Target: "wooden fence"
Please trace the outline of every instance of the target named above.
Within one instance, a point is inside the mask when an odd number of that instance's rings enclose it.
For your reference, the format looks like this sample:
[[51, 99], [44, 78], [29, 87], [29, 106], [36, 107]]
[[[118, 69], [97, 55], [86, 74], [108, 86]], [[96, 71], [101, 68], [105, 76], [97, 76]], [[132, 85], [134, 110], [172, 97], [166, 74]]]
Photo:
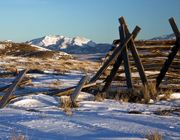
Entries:
[[[108, 54], [109, 54], [100, 68], [94, 76], [87, 82], [88, 77], [84, 76], [80, 81], [78, 85], [61, 90], [56, 90], [50, 93], [47, 93], [47, 95], [54, 95], [58, 96], [66, 95], [70, 95], [71, 100], [73, 105], [76, 106], [76, 100], [80, 91], [83, 89], [97, 85], [97, 79], [104, 79], [104, 86], [101, 92], [106, 92], [112, 83], [117, 83], [121, 86], [125, 86], [129, 89], [143, 85], [144, 87], [148, 86], [149, 82], [156, 82], [156, 88], [166, 89], [176, 91], [180, 91], [180, 51], [179, 53], [180, 45], [180, 33], [176, 24], [173, 18], [170, 18], [169, 21], [172, 28], [176, 37], [176, 40], [162, 41], [134, 41], [141, 29], [137, 25], [131, 34], [126, 23], [122, 16], [119, 20], [119, 31], [120, 39], [115, 40], [113, 41], [114, 47]], [[21, 83], [25, 75], [29, 70], [27, 69], [20, 73], [12, 84], [4, 87], [0, 89], [0, 92], [4, 93], [0, 102], [0, 108], [3, 108], [9, 101], [13, 97], [13, 93], [18, 85]], [[139, 76], [135, 76], [136, 71]], [[109, 74], [104, 75], [105, 71]], [[124, 73], [125, 76], [121, 75]]]

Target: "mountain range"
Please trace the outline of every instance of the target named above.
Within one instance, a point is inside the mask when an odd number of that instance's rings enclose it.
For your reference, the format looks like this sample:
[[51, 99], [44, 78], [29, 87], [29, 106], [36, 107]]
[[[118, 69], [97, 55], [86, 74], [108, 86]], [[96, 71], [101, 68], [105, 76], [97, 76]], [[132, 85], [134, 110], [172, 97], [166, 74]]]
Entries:
[[155, 37], [149, 40], [174, 40], [176, 38], [174, 34], [167, 34], [169, 35], [164, 35], [156, 37]]
[[[83, 37], [77, 37], [71, 38], [59, 35], [48, 35], [50, 36], [46, 36], [29, 41], [25, 42], [31, 45], [34, 45], [51, 50], [56, 51], [62, 51], [71, 54], [79, 54], [104, 53], [108, 52], [109, 50], [112, 46], [111, 44], [98, 44], [91, 40]], [[175, 39], [175, 35], [174, 34], [170, 34], [168, 35], [164, 35], [152, 38], [148, 40], [171, 40]]]
[[58, 35], [51, 35], [49, 36], [45, 36], [40, 38], [34, 39], [30, 41], [26, 42], [27, 43], [31, 45], [35, 45], [38, 46], [55, 51], [61, 51], [66, 52], [72, 54], [84, 54], [89, 53], [87, 54], [94, 53], [103, 53], [108, 51], [112, 46], [113, 45], [107, 44], [98, 44], [94, 42], [91, 40], [87, 39], [83, 37], [77, 37], [71, 38]]

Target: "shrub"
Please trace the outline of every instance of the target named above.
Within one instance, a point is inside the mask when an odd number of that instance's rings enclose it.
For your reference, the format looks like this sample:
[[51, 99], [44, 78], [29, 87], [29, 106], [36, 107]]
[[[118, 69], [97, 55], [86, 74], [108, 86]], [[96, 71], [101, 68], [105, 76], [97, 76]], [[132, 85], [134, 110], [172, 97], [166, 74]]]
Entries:
[[157, 132], [150, 132], [150, 133], [146, 135], [146, 138], [149, 140], [162, 140], [162, 136], [159, 132], [155, 131]]

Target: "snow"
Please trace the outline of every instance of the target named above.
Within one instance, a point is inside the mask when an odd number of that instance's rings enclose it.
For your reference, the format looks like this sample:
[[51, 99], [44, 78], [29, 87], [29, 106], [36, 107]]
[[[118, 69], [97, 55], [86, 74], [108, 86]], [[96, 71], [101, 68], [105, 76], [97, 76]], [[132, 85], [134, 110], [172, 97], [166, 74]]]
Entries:
[[37, 46], [38, 45], [30, 45], [40, 51], [51, 51], [51, 50]]
[[3, 44], [0, 44], [0, 50], [2, 50], [6, 48], [7, 47]]
[[175, 93], [171, 94], [170, 98], [173, 99], [180, 99], [180, 93]]
[[29, 41], [29, 44], [33, 44], [38, 46], [45, 47], [53, 46], [54, 45], [59, 47], [60, 48], [66, 49], [69, 46], [77, 46], [81, 47], [84, 46], [88, 46], [95, 47], [96, 45], [96, 43], [95, 43], [90, 40], [83, 37], [76, 37], [72, 38], [66, 37], [59, 35], [51, 35], [47, 36], [40, 38]]
[[[161, 109], [168, 109], [171, 107], [180, 105], [180, 101], [173, 102], [168, 101], [158, 102], [152, 105], [134, 104], [114, 101], [112, 100], [106, 100], [102, 102], [96, 102], [92, 100], [84, 101], [80, 101], [80, 107], [72, 110], [73, 112], [72, 116], [66, 115], [59, 107], [59, 101], [57, 97], [52, 97], [45, 95], [41, 94], [39, 95], [27, 96], [22, 98], [18, 98], [5, 108], [0, 110], [1, 115], [0, 118], [0, 135], [2, 139], [9, 139], [12, 135], [14, 131], [19, 134], [23, 134], [29, 138], [27, 139], [41, 139], [45, 140], [56, 139], [76, 139], [81, 140], [85, 139], [89, 140], [98, 139], [118, 140], [131, 139], [145, 139], [146, 134], [149, 132], [153, 132], [157, 131], [163, 135], [164, 139], [174, 139], [178, 140], [180, 137], [179, 130], [180, 132], [179, 116], [174, 115], [166, 116], [160, 116], [153, 114], [153, 110], [154, 111]], [[130, 114], [127, 112], [136, 110], [142, 112], [142, 114]]]
[[74, 38], [73, 39], [73, 45], [82, 46], [89, 45], [87, 46], [95, 47], [96, 45], [97, 44], [92, 41], [88, 39], [81, 37], [76, 37]]
[[[103, 140], [145, 140], [146, 135], [151, 132], [157, 132], [163, 135], [164, 140], [174, 139], [172, 140], [179, 140], [180, 136], [179, 132], [180, 130], [180, 113], [176, 112], [165, 116], [156, 115], [154, 112], [161, 110], [167, 110], [177, 108], [180, 106], [180, 93], [173, 93], [171, 96], [172, 100], [155, 102], [152, 104], [147, 104], [129, 103], [112, 100], [105, 100], [102, 102], [98, 102], [94, 101], [94, 96], [82, 91], [78, 98], [80, 105], [81, 106], [72, 110], [72, 115], [67, 115], [60, 106], [60, 100], [58, 97], [54, 97], [42, 94], [34, 95], [29, 95], [12, 100], [8, 106], [0, 110], [0, 135], [1, 139], [11, 139], [14, 133], [18, 135], [25, 135], [27, 139], [36, 140], [36, 139], [43, 140], [59, 139], [66, 140], [85, 140], [83, 139], [92, 140], [96, 139]], [[53, 81], [60, 80], [60, 84], [56, 87], [62, 88], [76, 85], [81, 78], [83, 74], [77, 71], [73, 71], [64, 75], [38, 74], [28, 74], [28, 76], [33, 76], [33, 90], [37, 88], [40, 90], [47, 88]], [[13, 78], [8, 79], [0, 79], [3, 81], [10, 82]], [[139, 114], [128, 113], [132, 111], [141, 113]], [[28, 89], [27, 87], [23, 91], [27, 93]], [[46, 73], [52, 73], [52, 71], [46, 71]], [[65, 95], [64, 98], [68, 98]]]
[[[41, 92], [54, 88], [58, 88], [60, 89], [76, 85], [82, 77], [83, 73], [76, 71], [71, 71], [62, 75], [56, 75], [52, 69], [47, 69], [44, 74], [27, 74], [27, 76], [32, 78], [32, 85], [28, 85], [23, 88], [18, 89], [15, 93], [16, 95], [27, 94], [27, 96], [15, 98], [9, 105], [2, 109], [0, 109], [0, 139], [10, 139], [14, 134], [21, 135], [21, 134], [31, 140], [49, 140], [54, 139], [71, 140], [85, 140], [83, 139], [92, 140], [96, 139], [99, 140], [136, 140], [145, 139], [146, 135], [151, 132], [157, 132], [163, 135], [163, 139], [168, 140], [180, 140], [180, 114], [178, 111], [162, 116], [155, 114], [155, 111], [175, 109], [180, 107], [180, 93], [173, 93], [170, 100], [166, 101], [155, 101], [151, 104], [147, 104], [129, 103], [112, 100], [105, 100], [102, 102], [98, 102], [94, 101], [94, 96], [87, 93], [83, 92], [78, 96], [78, 100], [80, 103], [80, 107], [72, 109], [72, 115], [67, 115], [61, 107], [60, 109], [60, 100], [58, 97], [54, 97], [43, 94], [33, 95], [28, 93]], [[9, 78], [0, 78], [0, 85], [2, 86], [10, 84], [14, 79], [14, 77]], [[12, 58], [12, 60], [7, 62], [2, 59], [0, 63], [5, 64], [11, 62], [11, 64], [16, 65], [14, 59], [21, 59], [9, 56], [5, 60]], [[148, 75], [158, 74], [158, 71], [146, 71], [147, 76]], [[133, 73], [133, 77], [138, 77], [138, 73]], [[26, 62], [23, 58], [20, 62]], [[137, 114], [129, 112], [140, 112]], [[22, 66], [17, 68], [22, 69]], [[0, 69], [3, 73], [4, 70]]]
[[56, 51], [63, 51], [72, 54], [76, 54], [99, 53], [104, 53], [108, 51], [112, 46], [109, 44], [97, 44], [93, 41], [89, 39], [85, 39], [87, 38], [76, 36], [78, 37], [71, 38], [59, 35], [50, 35], [35, 39], [34, 39], [30, 41], [27, 41], [28, 44], [33, 45], [39, 46], [45, 48]]

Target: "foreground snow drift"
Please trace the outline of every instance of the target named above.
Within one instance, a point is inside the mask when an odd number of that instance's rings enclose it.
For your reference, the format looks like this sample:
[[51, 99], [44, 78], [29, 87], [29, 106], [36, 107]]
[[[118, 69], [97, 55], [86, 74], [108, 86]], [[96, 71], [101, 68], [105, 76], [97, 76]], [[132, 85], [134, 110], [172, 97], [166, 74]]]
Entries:
[[[168, 101], [164, 101], [158, 102], [153, 105], [134, 104], [119, 102], [111, 100], [106, 100], [103, 102], [94, 102], [92, 98], [90, 100], [88, 95], [82, 92], [81, 97], [85, 96], [90, 101], [82, 101], [79, 108], [73, 110], [72, 116], [67, 116], [59, 107], [59, 99], [45, 95], [32, 95], [17, 99], [11, 102], [9, 106], [1, 110], [0, 111], [0, 135], [1, 139], [7, 139], [11, 138], [14, 133], [26, 135], [28, 139], [40, 139], [44, 140], [57, 139], [76, 139], [80, 140], [89, 139], [110, 139], [108, 140], [119, 139], [144, 139], [147, 133], [157, 131], [162, 134], [165, 139], [180, 139], [180, 119], [178, 114], [172, 114], [168, 116], [159, 116], [154, 114], [153, 112], [162, 109], [169, 109], [173, 107], [178, 107], [180, 104], [180, 100]], [[138, 111], [143, 114], [129, 114], [130, 111]]]

